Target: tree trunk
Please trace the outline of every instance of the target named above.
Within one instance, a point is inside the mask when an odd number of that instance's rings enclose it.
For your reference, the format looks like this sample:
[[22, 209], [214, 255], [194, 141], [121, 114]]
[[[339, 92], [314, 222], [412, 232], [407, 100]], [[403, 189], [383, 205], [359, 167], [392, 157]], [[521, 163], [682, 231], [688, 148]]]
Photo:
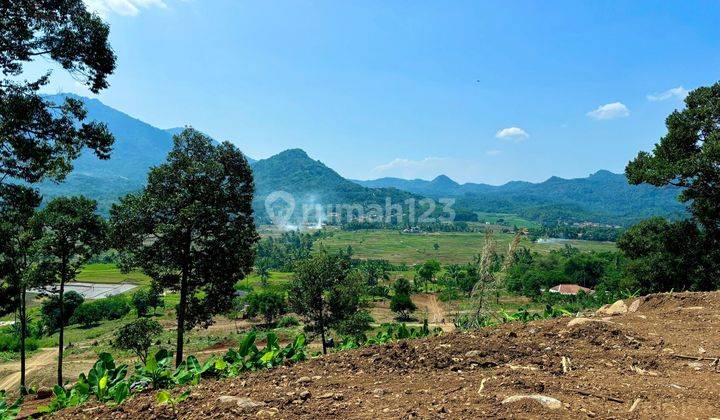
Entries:
[[176, 356], [176, 368], [182, 363], [183, 359], [184, 334], [185, 324], [185, 318], [187, 302], [188, 276], [187, 269], [184, 267], [181, 278], [180, 299], [177, 317], [178, 322], [177, 329]]
[[26, 301], [26, 288], [24, 284], [21, 288], [20, 301], [20, 306], [19, 310], [20, 314], [20, 359], [21, 357], [20, 366], [20, 372], [21, 376], [20, 381], [20, 391], [21, 395], [27, 395], [26, 378], [26, 352], [25, 345], [27, 333]]
[[59, 296], [59, 322], [60, 328], [59, 332], [58, 357], [57, 380], [57, 385], [61, 387], [63, 386], [62, 376], [63, 358], [64, 336], [64, 297], [65, 275], [65, 268], [63, 267], [61, 274], [61, 278]]
[[323, 354], [327, 354], [326, 340], [325, 335], [324, 312], [322, 306], [321, 308], [320, 313], [320, 325], [321, 335]]

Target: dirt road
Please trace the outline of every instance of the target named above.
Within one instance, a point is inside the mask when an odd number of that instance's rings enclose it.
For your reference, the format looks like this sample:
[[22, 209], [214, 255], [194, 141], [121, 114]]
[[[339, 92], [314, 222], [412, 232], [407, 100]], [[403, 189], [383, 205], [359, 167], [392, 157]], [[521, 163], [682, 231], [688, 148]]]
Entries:
[[448, 332], [454, 330], [454, 325], [442, 305], [438, 300], [436, 294], [426, 293], [428, 294], [417, 294], [412, 296], [412, 299], [418, 308], [417, 314], [427, 314], [428, 322], [431, 327], [439, 327]]
[[[43, 348], [26, 360], [26, 378], [31, 378], [33, 373], [43, 369], [47, 369], [55, 366], [57, 359], [57, 348]], [[0, 390], [4, 389], [7, 390], [18, 388], [20, 381], [20, 361], [0, 365], [0, 371], [4, 376], [0, 380]], [[8, 375], [6, 372], [10, 372]]]

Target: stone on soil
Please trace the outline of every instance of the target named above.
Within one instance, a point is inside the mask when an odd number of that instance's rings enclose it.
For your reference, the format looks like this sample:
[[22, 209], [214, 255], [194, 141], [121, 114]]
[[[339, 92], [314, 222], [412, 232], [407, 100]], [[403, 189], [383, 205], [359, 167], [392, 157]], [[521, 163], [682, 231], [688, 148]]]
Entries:
[[536, 401], [542, 405], [542, 406], [553, 410], [562, 408], [562, 402], [554, 398], [542, 395], [536, 394], [534, 395], [517, 395], [508, 397], [503, 400], [501, 404], [506, 404], [526, 400], [532, 400]]

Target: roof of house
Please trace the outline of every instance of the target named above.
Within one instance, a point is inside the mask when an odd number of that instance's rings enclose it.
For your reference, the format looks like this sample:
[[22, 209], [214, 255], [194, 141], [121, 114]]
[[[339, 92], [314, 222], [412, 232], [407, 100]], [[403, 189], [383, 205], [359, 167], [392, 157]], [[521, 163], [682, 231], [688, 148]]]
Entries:
[[550, 292], [563, 294], [566, 295], [575, 295], [582, 291], [588, 294], [594, 293], [594, 290], [574, 284], [559, 284], [549, 289]]

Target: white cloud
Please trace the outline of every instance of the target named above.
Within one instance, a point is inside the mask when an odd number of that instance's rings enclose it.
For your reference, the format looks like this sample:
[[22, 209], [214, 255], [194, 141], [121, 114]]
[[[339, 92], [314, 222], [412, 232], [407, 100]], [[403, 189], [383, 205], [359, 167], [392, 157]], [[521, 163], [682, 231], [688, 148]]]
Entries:
[[509, 139], [518, 141], [525, 140], [531, 136], [523, 129], [518, 127], [510, 127], [508, 128], [504, 128], [497, 132], [495, 136], [497, 138], [505, 139]]
[[689, 92], [681, 86], [677, 86], [679, 87], [672, 88], [660, 93], [648, 94], [647, 99], [651, 101], [662, 101], [675, 98], [680, 100], [684, 100], [687, 96]]
[[125, 16], [135, 16], [139, 14], [141, 10], [151, 7], [155, 7], [166, 8], [167, 6], [164, 0], [83, 0], [89, 10], [93, 11], [105, 17], [112, 13], [113, 13]]
[[594, 110], [587, 113], [586, 115], [591, 118], [599, 120], [607, 120], [611, 119], [628, 117], [630, 115], [630, 111], [625, 105], [620, 102], [613, 102], [601, 106]]
[[501, 154], [502, 152], [501, 150], [493, 149], [492, 150], [488, 150], [484, 153], [489, 156], [496, 156]]
[[396, 176], [404, 178], [428, 178], [443, 173], [452, 167], [451, 160], [447, 158], [437, 157], [427, 157], [420, 160], [415, 160], [403, 158], [397, 158], [385, 164], [378, 165], [371, 171], [377, 175], [390, 176]]

